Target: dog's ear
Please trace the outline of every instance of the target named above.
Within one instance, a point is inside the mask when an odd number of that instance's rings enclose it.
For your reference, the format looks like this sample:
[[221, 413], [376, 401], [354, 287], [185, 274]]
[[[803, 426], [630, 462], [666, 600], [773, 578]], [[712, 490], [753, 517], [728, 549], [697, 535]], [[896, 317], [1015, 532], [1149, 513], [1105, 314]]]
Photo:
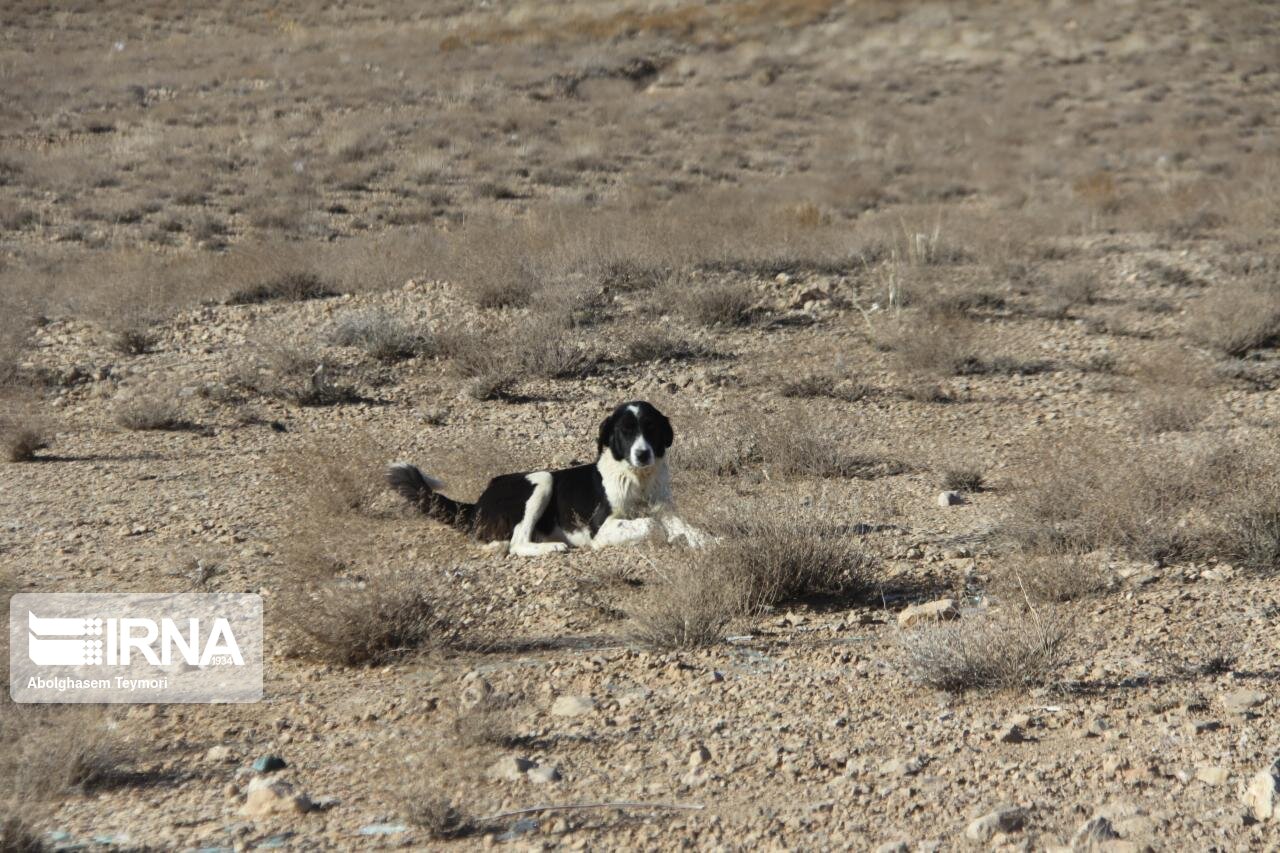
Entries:
[[657, 426], [657, 434], [655, 437], [664, 449], [671, 447], [674, 437], [672, 426], [668, 418], [664, 415], [655, 409], [654, 412], [656, 416]]
[[612, 435], [617, 415], [617, 411], [613, 412], [603, 420], [599, 428], [597, 440], [597, 458], [611, 442]]

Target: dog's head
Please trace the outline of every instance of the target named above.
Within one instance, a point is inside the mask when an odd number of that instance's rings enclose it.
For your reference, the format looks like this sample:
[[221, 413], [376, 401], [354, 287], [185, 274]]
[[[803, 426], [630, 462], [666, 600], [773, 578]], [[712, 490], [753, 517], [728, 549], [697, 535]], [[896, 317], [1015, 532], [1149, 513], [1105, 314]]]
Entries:
[[609, 451], [613, 459], [639, 469], [648, 468], [662, 458], [673, 441], [673, 431], [669, 420], [651, 404], [642, 401], [621, 404], [602, 422], [598, 435], [598, 455]]

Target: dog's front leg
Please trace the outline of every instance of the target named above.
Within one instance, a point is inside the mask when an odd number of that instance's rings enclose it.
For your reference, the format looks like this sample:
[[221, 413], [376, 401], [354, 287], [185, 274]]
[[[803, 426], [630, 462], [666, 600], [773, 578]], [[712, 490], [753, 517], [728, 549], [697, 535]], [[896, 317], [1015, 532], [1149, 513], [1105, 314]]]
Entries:
[[591, 542], [592, 549], [619, 545], [633, 544], [651, 539], [655, 535], [657, 524], [652, 517], [632, 519], [609, 518], [600, 526]]
[[660, 516], [660, 522], [666, 534], [667, 542], [672, 543], [683, 538], [690, 547], [701, 548], [713, 543], [716, 538], [689, 524], [673, 513], [666, 513]]

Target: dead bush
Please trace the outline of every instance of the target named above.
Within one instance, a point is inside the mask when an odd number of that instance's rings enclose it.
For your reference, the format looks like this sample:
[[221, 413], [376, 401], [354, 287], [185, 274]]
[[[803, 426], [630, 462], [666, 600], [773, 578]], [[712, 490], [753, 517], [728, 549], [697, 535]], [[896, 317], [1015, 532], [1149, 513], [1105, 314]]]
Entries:
[[1108, 440], [1075, 437], [1037, 453], [1033, 478], [1026, 484], [1005, 531], [1033, 554], [1084, 553], [1109, 547], [1132, 558], [1164, 562], [1256, 553], [1253, 566], [1266, 567], [1270, 536], [1269, 513], [1280, 511], [1280, 479], [1270, 449], [1226, 444], [1193, 451], [1173, 446], [1148, 448], [1120, 445]]
[[138, 394], [118, 404], [115, 411], [116, 422], [125, 429], [136, 431], [181, 431], [195, 429], [195, 425], [185, 417], [180, 406], [168, 398], [151, 394]]
[[110, 719], [101, 707], [81, 705], [33, 706], [17, 705], [6, 698], [0, 705], [0, 802], [39, 802], [59, 799], [72, 793], [110, 786], [128, 775], [125, 771], [129, 763], [125, 745], [110, 727]]
[[1002, 596], [1011, 601], [1028, 600], [1035, 603], [1058, 603], [1070, 601], [1103, 591], [1111, 585], [1112, 577], [1100, 556], [1068, 552], [1060, 554], [1015, 554], [1008, 563], [998, 568], [993, 575], [993, 586]]
[[629, 363], [641, 363], [666, 360], [671, 361], [680, 361], [711, 357], [715, 355], [714, 350], [698, 341], [675, 334], [667, 330], [653, 327], [640, 330], [627, 340], [624, 358]]
[[419, 328], [397, 317], [383, 308], [348, 312], [337, 318], [332, 334], [332, 340], [336, 345], [358, 347], [375, 359], [386, 362], [396, 361], [431, 354], [434, 348], [430, 334], [424, 329]]
[[1280, 287], [1270, 280], [1246, 279], [1217, 285], [1201, 298], [1192, 311], [1188, 323], [1188, 332], [1193, 339], [1228, 356], [1241, 357], [1255, 349], [1280, 345]]
[[292, 402], [301, 406], [324, 406], [358, 402], [363, 399], [355, 389], [339, 380], [335, 369], [315, 346], [308, 344], [276, 343], [261, 341], [252, 346], [250, 359], [237, 367], [229, 381], [241, 389]]
[[905, 473], [910, 467], [901, 461], [875, 452], [851, 450], [849, 438], [835, 435], [829, 428], [814, 421], [799, 408], [789, 413], [782, 413], [754, 426], [754, 442], [767, 473], [784, 476], [805, 477], [871, 479]]
[[722, 640], [731, 621], [744, 612], [746, 590], [738, 588], [736, 579], [688, 562], [673, 562], [662, 570], [661, 578], [646, 585], [638, 600], [626, 609], [630, 618], [629, 635], [636, 643], [656, 648], [690, 648], [715, 644]]
[[308, 270], [290, 270], [272, 273], [264, 280], [254, 282], [235, 291], [227, 298], [227, 305], [259, 304], [271, 301], [301, 301], [326, 298], [340, 295], [316, 273]]
[[424, 767], [415, 767], [397, 788], [400, 810], [407, 822], [424, 831], [431, 840], [442, 841], [464, 836], [473, 830], [473, 820], [457, 805], [446, 784], [452, 772], [438, 756], [433, 756]]
[[783, 397], [804, 399], [825, 398], [840, 400], [844, 402], [856, 402], [874, 394], [874, 389], [867, 384], [828, 374], [809, 374], [796, 379], [783, 381], [779, 387], [779, 392]]
[[900, 633], [897, 643], [906, 676], [917, 684], [954, 693], [977, 689], [1017, 689], [1044, 685], [1054, 678], [1066, 661], [1066, 647], [1074, 628], [1067, 619], [1051, 612], [1004, 612], [983, 616], [967, 617], [959, 621], [927, 625]]
[[1145, 430], [1152, 433], [1179, 432], [1191, 430], [1208, 415], [1212, 397], [1209, 390], [1215, 380], [1209, 367], [1196, 363], [1184, 351], [1170, 347], [1160, 349], [1138, 363], [1135, 370], [1135, 377], [1138, 383], [1138, 423]]
[[946, 315], [940, 316], [925, 313], [888, 331], [883, 343], [893, 353], [899, 369], [910, 375], [937, 377], [991, 375], [1029, 375], [1049, 369], [1046, 362], [1024, 360], [1005, 355], [991, 355], [986, 353], [981, 343], [983, 328], [980, 324], [962, 317]]
[[673, 283], [669, 288], [669, 302], [680, 316], [691, 322], [706, 326], [737, 326], [749, 324], [753, 316], [753, 299], [748, 286], [741, 282], [686, 282]]
[[0, 814], [0, 851], [7, 853], [43, 853], [47, 850], [42, 837], [26, 815], [10, 812]]
[[728, 580], [727, 589], [735, 590], [745, 613], [750, 613], [798, 598], [819, 595], [845, 598], [864, 596], [874, 588], [873, 569], [876, 561], [852, 538], [852, 532], [817, 513], [745, 512], [716, 529], [722, 540], [706, 552], [708, 574]]
[[20, 393], [9, 392], [0, 387], [0, 448], [9, 462], [26, 462], [34, 460], [38, 451], [47, 448], [51, 441], [52, 431], [48, 421], [36, 411], [34, 402]]
[[451, 360], [455, 368], [462, 376], [473, 380], [476, 387], [497, 394], [503, 393], [518, 381], [528, 379], [567, 379], [582, 378], [595, 372], [605, 361], [604, 356], [580, 342], [567, 330], [540, 328], [534, 318], [512, 324], [500, 332], [472, 329], [445, 330], [438, 335], [439, 351]]
[[429, 590], [430, 579], [421, 572], [395, 569], [318, 579], [307, 570], [299, 577], [295, 566], [282, 573], [283, 582], [274, 597], [279, 623], [284, 631], [288, 649], [295, 655], [350, 666], [382, 664], [406, 653], [437, 648], [449, 642], [453, 635], [443, 607]]
[[609, 319], [609, 296], [603, 288], [577, 280], [564, 280], [548, 284], [537, 291], [530, 299], [530, 306], [535, 316], [551, 326], [575, 329], [597, 326]]
[[386, 496], [387, 491], [383, 477], [385, 467], [391, 457], [391, 453], [368, 433], [360, 432], [339, 437], [317, 438], [285, 453], [274, 462], [274, 471], [288, 482], [289, 493], [296, 498], [303, 510], [321, 518], [351, 514], [371, 515], [378, 500]]
[[159, 336], [154, 329], [144, 322], [130, 324], [112, 331], [109, 340], [111, 348], [118, 353], [126, 355], [140, 355], [151, 351], [159, 341]]
[[975, 493], [982, 491], [985, 486], [985, 476], [982, 470], [976, 467], [960, 465], [944, 468], [941, 478], [941, 486], [943, 490]]

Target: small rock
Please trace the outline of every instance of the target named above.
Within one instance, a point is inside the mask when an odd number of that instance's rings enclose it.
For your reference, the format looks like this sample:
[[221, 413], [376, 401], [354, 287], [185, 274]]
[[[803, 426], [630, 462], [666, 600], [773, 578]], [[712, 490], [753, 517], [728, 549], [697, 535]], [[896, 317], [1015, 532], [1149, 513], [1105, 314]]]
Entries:
[[954, 491], [942, 491], [937, 498], [937, 504], [941, 507], [948, 507], [964, 503], [964, 497], [960, 492]]
[[264, 774], [273, 772], [283, 769], [288, 766], [286, 762], [281, 756], [271, 754], [260, 757], [254, 761], [252, 768], [255, 772]]
[[996, 835], [1002, 833], [1011, 833], [1022, 829], [1026, 822], [1026, 813], [1023, 809], [1012, 806], [1003, 806], [970, 822], [964, 831], [967, 839], [977, 842], [988, 842]]
[[1015, 723], [1010, 723], [1001, 729], [997, 736], [997, 740], [1004, 743], [1022, 743], [1029, 740], [1023, 728]]
[[1197, 720], [1195, 721], [1189, 721], [1186, 725], [1187, 729], [1191, 734], [1196, 735], [1204, 734], [1222, 729], [1222, 723], [1217, 720]]
[[459, 704], [464, 709], [474, 709], [487, 703], [492, 696], [494, 691], [491, 685], [483, 677], [476, 676], [465, 683], [459, 697]]
[[923, 761], [918, 758], [905, 759], [893, 758], [881, 763], [879, 771], [882, 775], [891, 776], [912, 776], [920, 772], [924, 765]]
[[1103, 760], [1102, 769], [1104, 775], [1110, 777], [1114, 776], [1118, 773], [1130, 769], [1131, 763], [1127, 757], [1118, 755], [1111, 754], [1106, 756]]
[[875, 848], [875, 853], [910, 853], [910, 844], [906, 841], [897, 841], [895, 842], [887, 842]]
[[[251, 783], [245, 803], [240, 810], [241, 814], [251, 817], [264, 817], [277, 814], [303, 814], [314, 809], [311, 800], [304, 794], [295, 793], [292, 785], [286, 782], [273, 782], [257, 785]], [[254, 780], [263, 782], [266, 780]]]
[[561, 696], [554, 701], [551, 707], [551, 715], [562, 716], [578, 716], [589, 712], [595, 708], [595, 701], [588, 696]]
[[224, 763], [234, 759], [231, 749], [224, 745], [215, 745], [207, 750], [204, 757], [207, 762], [214, 763]]
[[1252, 817], [1260, 822], [1280, 820], [1280, 761], [1277, 761], [1270, 769], [1261, 771], [1253, 776], [1242, 798]]
[[709, 750], [705, 746], [699, 745], [691, 753], [688, 760], [688, 764], [691, 769], [699, 767], [710, 761], [712, 756]]
[[1240, 689], [1222, 695], [1220, 699], [1223, 708], [1230, 713], [1244, 713], [1264, 704], [1268, 696], [1260, 691], [1248, 689]]
[[1119, 836], [1110, 820], [1103, 816], [1098, 815], [1091, 818], [1079, 827], [1072, 839], [1071, 844], [1072, 849], [1087, 849], [1090, 845], [1118, 838]]
[[557, 782], [561, 780], [561, 775], [556, 767], [552, 765], [541, 765], [527, 770], [525, 776], [531, 782], [537, 784], [547, 784]]
[[926, 603], [910, 606], [901, 611], [898, 617], [898, 623], [901, 628], [907, 628], [918, 622], [933, 622], [960, 619], [960, 611], [954, 599], [946, 598]]
[[536, 766], [533, 761], [520, 757], [504, 757], [493, 763], [486, 772], [489, 778], [501, 781], [519, 781], [526, 778], [525, 774]]
[[1204, 783], [1211, 786], [1219, 786], [1225, 784], [1229, 779], [1229, 771], [1225, 768], [1220, 766], [1206, 765], [1201, 765], [1196, 768], [1195, 778]]

